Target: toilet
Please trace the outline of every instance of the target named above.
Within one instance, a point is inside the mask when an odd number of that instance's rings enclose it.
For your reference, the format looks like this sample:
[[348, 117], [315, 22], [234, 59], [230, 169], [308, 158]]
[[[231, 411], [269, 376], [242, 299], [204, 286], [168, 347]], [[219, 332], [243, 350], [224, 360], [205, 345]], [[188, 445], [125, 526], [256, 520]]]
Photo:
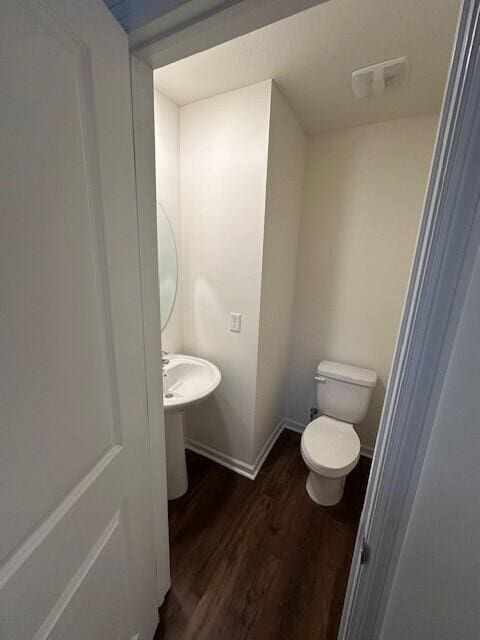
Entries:
[[301, 454], [309, 470], [306, 485], [307, 492], [311, 499], [319, 505], [332, 506], [338, 503], [343, 495], [346, 476], [355, 468], [360, 456], [360, 441], [354, 427], [365, 418], [377, 380], [376, 371], [324, 360], [318, 365], [315, 378], [317, 389], [316, 395], [318, 408], [322, 415], [309, 423], [302, 434], [301, 443]]

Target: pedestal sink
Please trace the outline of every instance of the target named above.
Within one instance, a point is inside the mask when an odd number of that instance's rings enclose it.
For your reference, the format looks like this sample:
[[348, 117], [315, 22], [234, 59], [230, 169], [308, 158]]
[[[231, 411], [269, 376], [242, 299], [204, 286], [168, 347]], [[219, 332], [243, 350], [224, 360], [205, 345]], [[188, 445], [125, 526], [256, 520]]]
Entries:
[[220, 384], [221, 376], [220, 370], [212, 363], [204, 359], [178, 354], [167, 354], [163, 370], [163, 382], [165, 417], [166, 452], [168, 499], [175, 499], [184, 494], [188, 488], [188, 478], [186, 465], [184, 435], [185, 410], [210, 396]]

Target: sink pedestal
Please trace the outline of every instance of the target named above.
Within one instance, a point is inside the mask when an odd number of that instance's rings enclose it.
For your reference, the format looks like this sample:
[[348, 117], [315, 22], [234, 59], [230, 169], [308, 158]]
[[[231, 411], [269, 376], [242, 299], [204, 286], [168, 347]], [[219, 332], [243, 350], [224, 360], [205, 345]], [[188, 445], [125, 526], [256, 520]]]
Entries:
[[188, 481], [185, 452], [184, 432], [185, 416], [184, 411], [167, 411], [165, 415], [166, 467], [167, 465], [167, 487], [169, 500], [175, 499], [185, 494], [188, 488]]
[[219, 369], [209, 361], [191, 356], [169, 353], [167, 358], [162, 361], [163, 377], [163, 402], [165, 409], [165, 429], [168, 499], [175, 499], [185, 494], [188, 488], [184, 435], [185, 409], [211, 396], [221, 382], [221, 374]]

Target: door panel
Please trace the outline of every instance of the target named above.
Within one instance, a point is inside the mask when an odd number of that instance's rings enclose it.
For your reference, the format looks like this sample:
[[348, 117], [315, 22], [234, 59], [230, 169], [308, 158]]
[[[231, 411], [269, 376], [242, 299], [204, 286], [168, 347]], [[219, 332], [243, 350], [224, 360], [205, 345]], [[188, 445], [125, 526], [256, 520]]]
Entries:
[[[9, 374], [2, 378], [1, 403], [8, 410], [8, 422], [16, 427], [0, 431], [0, 450], [2, 514], [5, 525], [0, 541], [0, 562], [6, 559], [12, 548], [85, 474], [115, 441], [111, 387], [114, 379], [106, 357], [107, 322], [102, 309], [103, 280], [99, 263], [95, 230], [99, 212], [93, 204], [91, 194], [98, 189], [98, 175], [92, 175], [86, 159], [94, 154], [93, 143], [85, 134], [88, 105], [92, 105], [91, 97], [82, 100], [89, 71], [85, 68], [85, 48], [44, 11], [19, 4], [16, 19], [22, 23], [22, 40], [15, 31], [7, 32], [3, 62], [11, 74], [1, 101], [7, 122], [3, 125], [13, 139], [2, 162], [2, 226], [4, 230], [1, 255], [2, 289], [8, 303], [2, 314], [8, 340], [2, 341], [1, 360]], [[17, 484], [18, 459], [11, 451], [21, 452], [22, 464], [28, 469], [29, 483]], [[34, 42], [33, 65], [30, 56], [22, 56], [23, 40]], [[52, 463], [47, 466], [42, 451]]]
[[[49, 616], [35, 635], [33, 640], [41, 640], [47, 637], [51, 640], [77, 640], [116, 640], [128, 635], [128, 585], [125, 580], [125, 559], [124, 555], [125, 543], [122, 527], [122, 515], [118, 512], [102, 533], [64, 590], [52, 609]], [[80, 627], [77, 621], [81, 619], [85, 621]]]
[[111, 638], [152, 637], [156, 621], [154, 550], [142, 329], [127, 38], [98, 0], [55, 0], [49, 1], [19, 0], [0, 6], [0, 78], [2, 87], [0, 181], [0, 451], [0, 638]]

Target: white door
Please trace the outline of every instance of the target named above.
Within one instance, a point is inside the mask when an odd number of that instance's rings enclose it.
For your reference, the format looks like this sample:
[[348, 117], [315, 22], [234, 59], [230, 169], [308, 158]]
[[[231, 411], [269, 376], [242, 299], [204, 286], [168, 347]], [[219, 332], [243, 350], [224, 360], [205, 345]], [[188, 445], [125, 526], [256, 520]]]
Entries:
[[11, 0], [0, 2], [0, 561], [0, 639], [131, 640], [152, 638], [157, 618], [151, 490], [132, 138], [131, 103], [127, 38], [99, 0]]

